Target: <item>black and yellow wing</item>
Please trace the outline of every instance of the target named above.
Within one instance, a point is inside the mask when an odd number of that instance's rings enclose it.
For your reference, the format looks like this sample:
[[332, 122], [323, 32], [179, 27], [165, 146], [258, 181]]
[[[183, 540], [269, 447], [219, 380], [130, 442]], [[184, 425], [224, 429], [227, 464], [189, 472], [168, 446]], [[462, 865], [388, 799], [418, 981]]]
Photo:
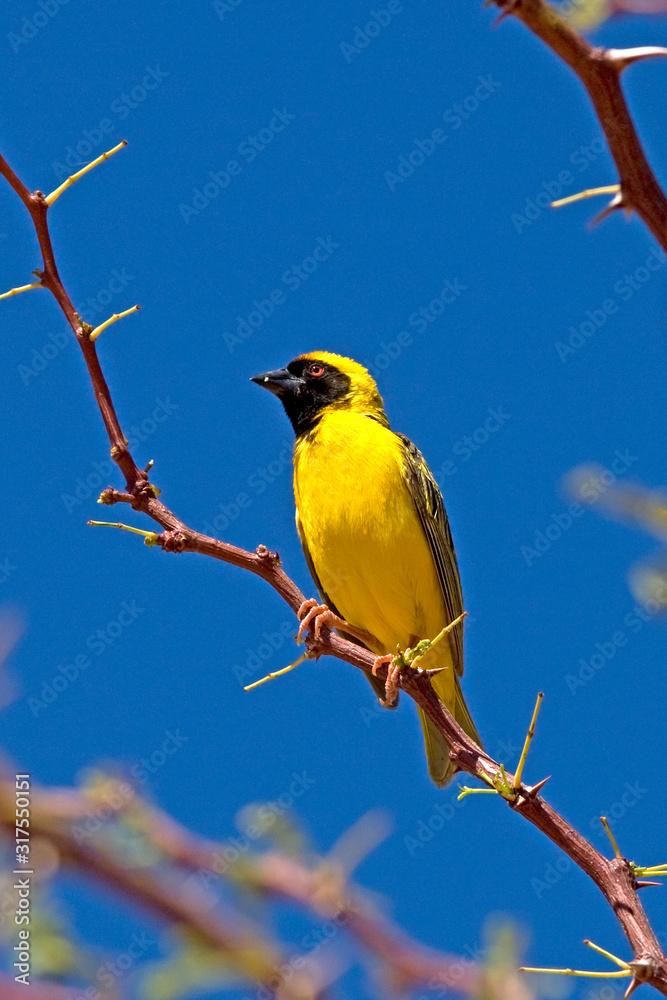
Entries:
[[[397, 434], [404, 448], [405, 472], [411, 494], [434, 561], [446, 610], [447, 624], [455, 620], [464, 610], [460, 578], [451, 531], [442, 496], [430, 470], [422, 455], [413, 443], [405, 435]], [[419, 714], [424, 736], [429, 773], [433, 781], [440, 787], [444, 787], [457, 771], [449, 756], [449, 747], [440, 733], [420, 709]], [[464, 730], [481, 746], [481, 741], [466, 705], [458, 678], [463, 674], [463, 621], [449, 635], [452, 660], [455, 671], [453, 704], [445, 697], [446, 704]], [[439, 697], [443, 697], [442, 685], [436, 677], [432, 683]]]
[[[405, 435], [397, 434], [404, 447], [405, 471], [410, 492], [415, 504], [436, 568], [447, 613], [447, 621], [443, 623], [443, 627], [461, 615], [464, 609], [460, 578], [451, 531], [442, 496], [435, 480], [423, 456], [414, 444]], [[456, 672], [460, 677], [463, 673], [463, 622], [450, 633], [453, 662]]]

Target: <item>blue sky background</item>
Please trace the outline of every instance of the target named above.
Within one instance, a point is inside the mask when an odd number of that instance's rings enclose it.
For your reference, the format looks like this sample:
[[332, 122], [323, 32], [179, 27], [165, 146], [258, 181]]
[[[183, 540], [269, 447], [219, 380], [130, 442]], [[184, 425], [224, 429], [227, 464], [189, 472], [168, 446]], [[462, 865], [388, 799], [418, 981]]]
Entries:
[[[608, 466], [625, 454], [622, 478], [657, 487], [665, 482], [665, 265], [632, 290], [623, 276], [643, 267], [656, 245], [640, 221], [617, 215], [591, 231], [586, 224], [605, 202], [585, 202], [521, 222], [528, 201], [561, 181], [563, 195], [618, 179], [589, 104], [572, 74], [519, 24], [467, 0], [435, 6], [407, 0], [366, 48], [343, 54], [372, 8], [355, 0], [321, 6], [244, 0], [228, 12], [209, 3], [88, 5], [72, 0], [23, 42], [11, 41], [40, 8], [30, 1], [3, 5], [0, 28], [4, 67], [0, 133], [3, 152], [28, 186], [48, 192], [69, 172], [66, 156], [86, 162], [126, 137], [130, 146], [63, 196], [50, 213], [60, 271], [73, 300], [92, 323], [139, 301], [143, 310], [103, 333], [98, 347], [120, 417], [139, 464], [155, 458], [153, 477], [167, 505], [193, 527], [247, 547], [267, 543], [306, 593], [314, 593], [292, 521], [291, 428], [276, 402], [248, 378], [319, 347], [374, 365], [392, 424], [418, 442], [442, 486], [456, 541], [467, 611], [465, 694], [488, 750], [513, 766], [539, 689], [546, 695], [526, 778], [551, 776], [549, 800], [606, 851], [598, 815], [617, 816], [615, 831], [626, 856], [647, 865], [664, 861], [667, 798], [658, 763], [664, 751], [665, 628], [653, 620], [630, 625], [629, 566], [651, 553], [654, 542], [587, 509], [568, 526], [562, 476], [583, 461]], [[459, 954], [476, 949], [487, 913], [505, 913], [524, 929], [529, 963], [605, 968], [580, 942], [586, 936], [627, 959], [628, 948], [609, 908], [583, 874], [570, 868], [548, 887], [544, 878], [561, 857], [548, 841], [492, 797], [468, 798], [455, 809], [456, 785], [440, 793], [428, 780], [416, 711], [407, 698], [396, 713], [378, 712], [362, 674], [339, 662], [320, 661], [248, 694], [241, 685], [295, 659], [292, 616], [264, 583], [215, 561], [146, 549], [135, 536], [85, 526], [101, 488], [122, 479], [105, 468], [108, 446], [81, 358], [51, 297], [40, 291], [3, 302], [0, 383], [3, 485], [0, 601], [23, 616], [26, 630], [10, 662], [16, 698], [3, 712], [3, 746], [37, 782], [71, 784], [91, 765], [114, 760], [129, 770], [177, 731], [187, 740], [141, 788], [193, 830], [224, 840], [244, 803], [277, 798], [302, 771], [313, 781], [298, 803], [299, 819], [323, 850], [367, 810], [382, 806], [393, 816], [393, 833], [358, 871], [360, 881], [390, 899], [393, 918], [421, 940]], [[67, 881], [61, 896], [82, 939], [122, 952], [136, 927], [152, 930], [160, 956], [158, 925], [84, 885]], [[631, 68], [624, 77], [628, 99], [652, 163], [665, 182], [665, 66], [657, 60]], [[39, 260], [30, 222], [14, 194], [0, 189], [0, 286], [26, 284]], [[613, 47], [666, 43], [665, 20], [624, 18], [606, 24], [594, 41]], [[29, 706], [64, 665], [83, 653], [91, 663], [52, 704], [35, 714]], [[627, 642], [584, 684], [567, 682], [620, 629]], [[609, 300], [616, 309], [563, 360], [557, 346]], [[386, 179], [436, 128], [445, 137], [403, 181]], [[667, 904], [657, 889], [643, 898], [655, 928], [667, 941]], [[439, 296], [448, 281], [458, 292], [426, 326], [409, 318]], [[98, 656], [94, 635], [118, 619], [126, 602], [136, 613]], [[237, 329], [278, 288], [273, 312], [244, 340]], [[278, 111], [285, 123], [252, 159], [248, 139], [268, 128]], [[564, 528], [538, 558], [526, 552], [557, 518]], [[413, 845], [439, 805], [449, 817], [428, 843]], [[370, 996], [370, 983], [355, 973], [341, 986], [346, 995]], [[320, 243], [330, 252], [310, 276], [298, 268]], [[490, 409], [506, 416], [481, 445]], [[211, 179], [237, 162], [222, 191]], [[111, 514], [150, 529], [126, 508]], [[599, 995], [599, 986], [583, 982], [577, 996]], [[301, 925], [284, 924], [295, 942]]]

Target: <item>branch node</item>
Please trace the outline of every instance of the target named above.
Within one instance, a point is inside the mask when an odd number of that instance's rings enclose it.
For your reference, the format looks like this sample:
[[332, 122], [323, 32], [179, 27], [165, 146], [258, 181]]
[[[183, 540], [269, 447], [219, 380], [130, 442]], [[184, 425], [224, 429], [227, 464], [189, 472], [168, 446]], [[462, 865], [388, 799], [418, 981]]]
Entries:
[[118, 491], [112, 487], [107, 487], [100, 495], [96, 502], [107, 505], [113, 505], [117, 503], [126, 503], [133, 504], [135, 498], [131, 494]]
[[273, 553], [266, 545], [261, 544], [256, 547], [255, 554], [259, 560], [266, 563], [272, 567], [280, 567], [280, 558], [278, 552]]
[[187, 550], [187, 538], [185, 534], [178, 530], [165, 530], [161, 535], [157, 536], [156, 544], [160, 544], [165, 552], [181, 553]]
[[493, 780], [493, 785], [498, 794], [512, 805], [516, 805], [519, 797], [517, 793], [517, 789], [512, 785], [510, 785], [508, 777], [504, 767], [503, 763], [500, 763], [500, 774], [496, 775]]
[[655, 974], [655, 964], [653, 960], [650, 956], [644, 956], [636, 959], [629, 963], [629, 967], [632, 972], [636, 984], [639, 985], [652, 979]]

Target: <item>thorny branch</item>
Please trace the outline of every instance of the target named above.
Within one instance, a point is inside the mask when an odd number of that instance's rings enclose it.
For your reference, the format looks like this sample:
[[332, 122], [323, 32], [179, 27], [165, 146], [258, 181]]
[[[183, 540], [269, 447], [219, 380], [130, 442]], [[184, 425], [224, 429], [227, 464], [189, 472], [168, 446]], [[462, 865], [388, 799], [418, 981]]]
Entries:
[[[400, 675], [400, 686], [421, 707], [449, 743], [451, 756], [461, 771], [477, 777], [497, 789], [512, 809], [534, 825], [567, 854], [596, 884], [611, 906], [635, 955], [630, 965], [633, 986], [645, 981], [667, 996], [667, 961], [637, 895], [637, 884], [630, 864], [625, 858], [606, 859], [538, 794], [539, 788], [520, 783], [514, 791], [514, 778], [471, 741], [434, 694], [427, 675], [405, 668]], [[59, 277], [47, 222], [48, 200], [39, 192], [31, 193], [1, 156], [0, 171], [28, 209], [37, 235], [43, 259], [43, 272], [36, 272], [40, 283], [52, 292], [74, 332], [85, 359], [97, 402], [110, 440], [112, 456], [126, 480], [126, 493], [108, 487], [100, 497], [105, 504], [127, 503], [138, 512], [146, 514], [165, 530], [147, 540], [168, 552], [194, 552], [207, 555], [259, 575], [271, 585], [296, 614], [305, 597], [280, 567], [279, 557], [260, 544], [254, 553], [209, 537], [187, 527], [157, 497], [145, 471], [138, 468], [129, 451], [97, 356], [96, 342], [90, 339], [91, 329], [81, 321]], [[606, 50], [593, 48], [542, 0], [494, 0], [504, 13], [518, 17], [573, 69], [585, 85], [597, 112], [619, 170], [621, 191], [609, 208], [624, 207], [637, 212], [663, 247], [667, 248], [667, 202], [648, 164], [620, 87], [620, 73], [630, 62], [666, 52], [658, 49]], [[331, 655], [369, 673], [375, 660], [371, 653], [325, 630], [318, 639], [308, 636], [311, 656]], [[114, 882], [115, 874], [98, 869], [97, 874]]]
[[637, 213], [663, 248], [667, 250], [667, 200], [650, 166], [627, 105], [621, 84], [621, 73], [631, 63], [648, 58], [667, 55], [667, 49], [653, 46], [621, 50], [594, 47], [544, 0], [489, 0], [502, 10], [501, 17], [512, 15], [521, 21], [565, 62], [579, 78], [587, 91], [604, 132], [619, 174], [620, 189], [598, 219], [620, 208]]

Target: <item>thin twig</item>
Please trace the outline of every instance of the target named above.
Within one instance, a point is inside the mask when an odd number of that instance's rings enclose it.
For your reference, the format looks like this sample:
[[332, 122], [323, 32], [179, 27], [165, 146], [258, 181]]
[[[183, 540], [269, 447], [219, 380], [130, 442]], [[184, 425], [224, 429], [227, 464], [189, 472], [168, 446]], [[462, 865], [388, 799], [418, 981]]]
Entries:
[[602, 816], [600, 819], [604, 829], [609, 839], [613, 849], [615, 857], [620, 858], [622, 857], [618, 844], [611, 830], [606, 817]]

